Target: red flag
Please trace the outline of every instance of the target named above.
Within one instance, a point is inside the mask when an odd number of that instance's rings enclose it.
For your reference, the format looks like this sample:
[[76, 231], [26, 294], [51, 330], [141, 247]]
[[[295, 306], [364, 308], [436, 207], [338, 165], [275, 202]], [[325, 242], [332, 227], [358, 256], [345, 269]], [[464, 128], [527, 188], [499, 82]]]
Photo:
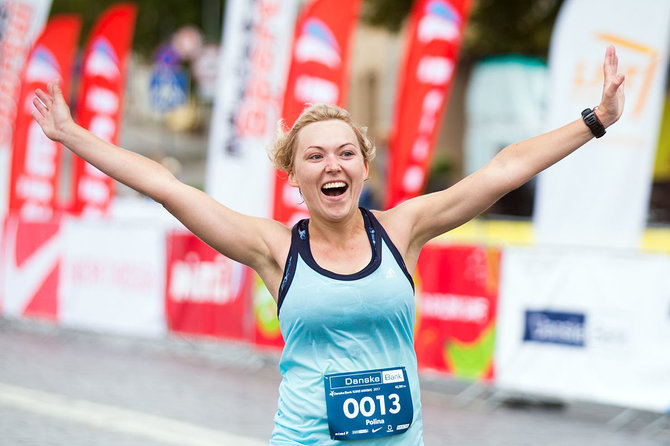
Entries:
[[453, 81], [464, 28], [473, 0], [419, 0], [414, 4], [407, 33], [407, 42], [404, 64], [400, 71], [394, 121], [389, 142], [389, 167], [387, 181], [387, 208], [392, 207], [405, 200], [419, 195], [425, 186], [428, 167]]
[[[75, 114], [79, 124], [106, 141], [116, 144], [118, 138], [127, 63], [131, 47], [137, 8], [133, 3], [119, 3], [108, 8], [98, 20], [91, 32], [86, 49], [81, 70], [81, 85]], [[91, 165], [79, 158], [75, 158], [74, 167], [72, 211], [77, 214], [89, 214], [98, 215], [107, 213], [114, 191], [114, 181]]]
[[[315, 0], [307, 5], [297, 21], [291, 54], [292, 58], [289, 70], [283, 106], [282, 116], [288, 126], [292, 126], [307, 104], [325, 103], [343, 106], [347, 96], [351, 37], [360, 12], [361, 0]], [[306, 206], [299, 204], [298, 190], [287, 184], [286, 176], [278, 171], [275, 179], [273, 217], [280, 222], [291, 224], [308, 215]]]
[[59, 78], [64, 95], [68, 95], [71, 81], [73, 64], [81, 27], [81, 18], [74, 15], [61, 15], [53, 18], [48, 22], [42, 34], [36, 42], [31, 52], [23, 74], [21, 92], [19, 97], [12, 152], [9, 207], [10, 212], [18, 213], [23, 219], [36, 220], [48, 220], [53, 216], [56, 205], [59, 172], [60, 148], [58, 144], [46, 138], [37, 123], [32, 119], [31, 112], [33, 108], [32, 101], [36, 87], [46, 91], [46, 83]]

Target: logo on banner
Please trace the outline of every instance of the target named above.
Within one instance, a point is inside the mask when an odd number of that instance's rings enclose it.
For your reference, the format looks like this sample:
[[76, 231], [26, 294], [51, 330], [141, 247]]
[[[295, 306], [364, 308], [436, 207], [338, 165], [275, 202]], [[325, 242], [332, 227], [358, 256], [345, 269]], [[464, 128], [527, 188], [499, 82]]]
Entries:
[[458, 12], [451, 7], [446, 1], [436, 0], [427, 3], [424, 17], [420, 20], [418, 28], [418, 38], [421, 43], [427, 43], [436, 40], [443, 40], [449, 42], [459, 39], [462, 19]]
[[121, 75], [119, 67], [119, 60], [113, 48], [107, 39], [103, 37], [98, 37], [93, 42], [91, 48], [91, 54], [87, 61], [85, 68], [85, 73], [90, 76], [100, 76], [112, 81], [118, 79]]
[[341, 50], [334, 35], [325, 23], [316, 18], [311, 18], [306, 21], [301, 30], [301, 33], [296, 42], [295, 51], [295, 60], [301, 63], [312, 61], [320, 63], [332, 69], [338, 68], [341, 64]]
[[54, 55], [44, 45], [38, 45], [35, 49], [33, 56], [30, 60], [25, 73], [25, 82], [48, 82], [61, 77], [61, 69]]
[[547, 343], [578, 347], [584, 347], [585, 343], [585, 322], [586, 318], [583, 313], [575, 313], [548, 311], [537, 311], [527, 310], [525, 313], [525, 326], [523, 338], [523, 342], [534, 342]]
[[177, 260], [172, 265], [169, 291], [171, 299], [177, 302], [214, 303], [221, 305], [230, 303], [238, 297], [242, 284], [244, 266], [221, 255], [217, 255], [212, 261], [202, 261], [196, 252], [188, 252], [183, 260]]

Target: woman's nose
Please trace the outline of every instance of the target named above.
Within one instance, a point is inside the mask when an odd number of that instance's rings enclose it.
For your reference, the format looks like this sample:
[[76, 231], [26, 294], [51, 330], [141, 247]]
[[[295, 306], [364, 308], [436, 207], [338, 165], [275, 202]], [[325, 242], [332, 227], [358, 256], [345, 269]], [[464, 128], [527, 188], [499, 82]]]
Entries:
[[336, 156], [328, 156], [326, 159], [326, 171], [329, 172], [335, 172], [340, 170], [341, 168], [339, 161]]

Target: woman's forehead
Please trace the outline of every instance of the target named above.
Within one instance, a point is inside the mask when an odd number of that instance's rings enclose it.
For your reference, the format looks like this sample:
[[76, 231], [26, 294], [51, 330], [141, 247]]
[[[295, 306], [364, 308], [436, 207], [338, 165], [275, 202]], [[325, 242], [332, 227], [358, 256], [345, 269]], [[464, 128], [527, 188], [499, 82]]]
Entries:
[[321, 121], [308, 124], [299, 131], [298, 136], [298, 148], [304, 149], [313, 146], [317, 146], [322, 147], [328, 145], [335, 144], [340, 145], [349, 142], [358, 146], [358, 141], [355, 132], [347, 122], [337, 119]]

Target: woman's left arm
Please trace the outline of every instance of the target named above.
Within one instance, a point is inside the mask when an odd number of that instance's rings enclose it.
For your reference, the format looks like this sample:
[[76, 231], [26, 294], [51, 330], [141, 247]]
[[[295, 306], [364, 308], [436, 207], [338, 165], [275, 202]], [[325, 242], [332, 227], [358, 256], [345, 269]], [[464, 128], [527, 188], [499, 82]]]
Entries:
[[[388, 228], [399, 236], [399, 249], [405, 251], [406, 261], [412, 262], [420, 249], [427, 241], [468, 221], [480, 214], [507, 193], [521, 186], [540, 172], [567, 156], [594, 137], [584, 120], [580, 118], [564, 126], [541, 135], [510, 145], [498, 153], [486, 166], [443, 191], [425, 195], [407, 201], [388, 211], [384, 217], [394, 229]], [[606, 128], [617, 121], [623, 112], [624, 98], [624, 75], [618, 72], [618, 60], [614, 47], [610, 45], [607, 49], [603, 66], [604, 82], [601, 102], [594, 112]]]

